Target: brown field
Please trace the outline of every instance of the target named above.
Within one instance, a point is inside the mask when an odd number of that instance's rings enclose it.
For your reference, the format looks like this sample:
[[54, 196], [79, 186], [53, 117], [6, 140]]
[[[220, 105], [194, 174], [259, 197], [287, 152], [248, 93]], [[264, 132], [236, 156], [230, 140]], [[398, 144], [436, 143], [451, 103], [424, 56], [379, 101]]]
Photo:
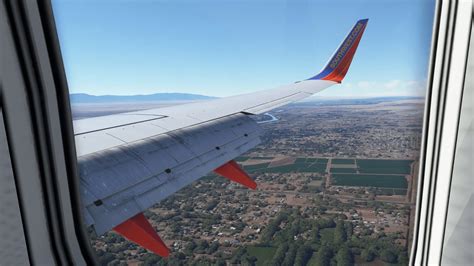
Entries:
[[372, 209], [358, 209], [358, 212], [361, 217], [365, 220], [370, 222], [373, 221], [377, 221], [377, 219], [376, 215]]
[[295, 162], [296, 158], [292, 157], [284, 157], [280, 158], [276, 158], [270, 163], [269, 167], [273, 167], [285, 165], [292, 164]]

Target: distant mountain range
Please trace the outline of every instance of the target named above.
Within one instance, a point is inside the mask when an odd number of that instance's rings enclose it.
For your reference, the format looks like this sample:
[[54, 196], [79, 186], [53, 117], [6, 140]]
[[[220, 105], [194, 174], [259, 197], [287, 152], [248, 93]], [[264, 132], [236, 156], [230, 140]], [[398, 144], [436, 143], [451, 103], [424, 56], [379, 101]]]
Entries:
[[84, 93], [70, 93], [70, 99], [72, 103], [98, 103], [121, 102], [141, 102], [164, 101], [189, 101], [202, 100], [213, 99], [216, 97], [212, 97], [203, 95], [183, 93], [158, 93], [146, 95], [103, 95], [97, 96]]
[[366, 105], [377, 104], [387, 102], [392, 102], [408, 100], [423, 100], [423, 97], [411, 96], [390, 96], [386, 97], [382, 97], [360, 98], [318, 98], [317, 97], [313, 98], [309, 98], [309, 100], [305, 100], [297, 103], [299, 106], [304, 105], [314, 106], [315, 105], [321, 106], [338, 105]]

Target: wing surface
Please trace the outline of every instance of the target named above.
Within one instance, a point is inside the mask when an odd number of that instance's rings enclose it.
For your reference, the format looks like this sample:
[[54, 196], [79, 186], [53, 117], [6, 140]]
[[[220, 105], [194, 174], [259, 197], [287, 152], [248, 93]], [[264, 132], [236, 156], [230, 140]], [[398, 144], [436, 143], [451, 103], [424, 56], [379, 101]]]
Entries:
[[168, 132], [200, 124], [204, 122], [240, 113], [253, 114], [260, 114], [281, 106], [303, 99], [328, 87], [337, 83], [332, 81], [320, 80], [307, 80], [273, 89], [230, 97], [168, 107], [85, 119], [74, 121], [75, 137], [78, 157], [104, 150]]

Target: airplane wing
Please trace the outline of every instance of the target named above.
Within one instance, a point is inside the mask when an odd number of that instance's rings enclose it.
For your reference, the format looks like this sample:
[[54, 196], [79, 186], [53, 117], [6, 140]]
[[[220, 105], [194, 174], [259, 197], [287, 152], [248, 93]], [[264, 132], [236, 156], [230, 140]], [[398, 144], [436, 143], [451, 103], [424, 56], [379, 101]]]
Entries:
[[167, 256], [169, 251], [142, 214], [145, 210], [201, 177], [212, 171], [255, 190], [256, 183], [232, 160], [260, 143], [260, 129], [258, 124], [250, 117], [307, 97], [335, 84], [341, 83], [349, 67], [368, 21], [364, 19], [358, 21], [320, 73], [311, 78], [273, 89], [230, 97], [175, 106], [85, 119], [74, 121], [75, 140], [76, 142], [84, 217], [87, 225], [92, 225], [98, 235], [113, 230], [144, 247], [162, 256]]

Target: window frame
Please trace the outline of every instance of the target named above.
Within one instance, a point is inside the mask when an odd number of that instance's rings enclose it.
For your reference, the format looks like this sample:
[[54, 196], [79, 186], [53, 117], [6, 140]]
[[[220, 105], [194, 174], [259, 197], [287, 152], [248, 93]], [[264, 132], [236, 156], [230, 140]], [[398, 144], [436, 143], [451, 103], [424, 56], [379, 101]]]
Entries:
[[[81, 265], [95, 264], [95, 255], [90, 245], [86, 229], [83, 228], [76, 155], [68, 88], [51, 5], [50, 1], [6, 0], [1, 3], [1, 13], [5, 12], [14, 40], [15, 47], [7, 47], [18, 54], [17, 63], [21, 71], [15, 88], [6, 88], [4, 82], [0, 99], [4, 108], [9, 144], [12, 150], [11, 155], [14, 166], [26, 238], [29, 249], [30, 262], [37, 264], [48, 260], [63, 264], [70, 262]], [[410, 265], [441, 264], [441, 256], [456, 142], [463, 88], [466, 74], [468, 50], [474, 45], [469, 43], [469, 35], [472, 29], [472, 0], [444, 1], [437, 0], [435, 11], [423, 126], [423, 132], [418, 183], [414, 230], [411, 248]], [[19, 130], [31, 130], [34, 134], [30, 140], [35, 146], [26, 147], [14, 133]], [[43, 222], [30, 220], [40, 216], [44, 218], [43, 226], [48, 234], [35, 233], [35, 225]], [[51, 242], [50, 251], [40, 255], [39, 250], [47, 249], [43, 243], [45, 237]], [[33, 187], [28, 183], [33, 179], [41, 180], [39, 187]], [[21, 123], [15, 120], [19, 117], [29, 122]], [[21, 161], [22, 156], [30, 156], [27, 162]]]
[[415, 226], [410, 261], [411, 265], [423, 265], [440, 264], [445, 231], [449, 192], [453, 166], [462, 95], [466, 73], [468, 51], [474, 46], [469, 42], [472, 20], [472, 1], [461, 0], [459, 1], [437, 1], [433, 31], [428, 81], [427, 87], [420, 163]]

